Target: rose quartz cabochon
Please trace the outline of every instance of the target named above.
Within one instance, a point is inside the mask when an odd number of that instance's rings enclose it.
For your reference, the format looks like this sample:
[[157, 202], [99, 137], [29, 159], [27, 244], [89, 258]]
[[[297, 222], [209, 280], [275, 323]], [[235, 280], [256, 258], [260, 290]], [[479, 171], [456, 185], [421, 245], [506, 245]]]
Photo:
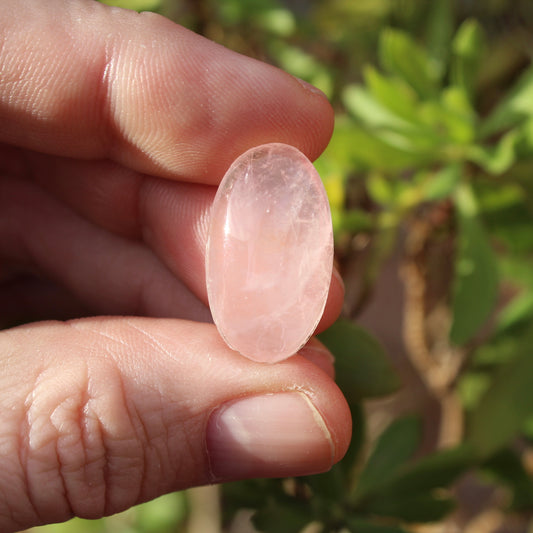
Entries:
[[219, 186], [212, 208], [206, 259], [206, 268], [208, 299], [215, 324], [228, 345], [250, 359], [262, 362], [276, 362], [295, 354], [307, 341], [314, 331], [323, 313], [330, 284], [333, 260], [333, 233], [328, 199], [320, 178], [311, 162], [297, 149], [288, 145], [274, 143], [256, 147], [242, 154], [230, 167]]

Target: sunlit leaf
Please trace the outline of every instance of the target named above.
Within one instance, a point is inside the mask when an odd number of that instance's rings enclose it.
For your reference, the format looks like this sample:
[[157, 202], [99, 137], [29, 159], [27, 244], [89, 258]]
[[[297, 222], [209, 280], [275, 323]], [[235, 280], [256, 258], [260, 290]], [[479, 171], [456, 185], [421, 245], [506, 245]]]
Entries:
[[375, 224], [374, 219], [371, 214], [366, 211], [359, 209], [344, 210], [341, 216], [341, 228], [354, 234], [363, 231], [367, 231], [372, 230]]
[[451, 144], [457, 144], [461, 153], [475, 138], [475, 116], [466, 99], [464, 92], [458, 88], [452, 87], [442, 91], [438, 98], [435, 98], [420, 105], [419, 116], [428, 129], [433, 132], [433, 136], [438, 140], [438, 148], [442, 149], [445, 146]]
[[370, 198], [378, 204], [383, 205], [388, 205], [394, 202], [396, 197], [395, 192], [395, 183], [391, 180], [386, 178], [382, 173], [376, 172], [370, 172], [365, 181], [366, 187]]
[[468, 99], [466, 92], [462, 89], [458, 87], [450, 87], [443, 90], [440, 97], [441, 104], [448, 115], [448, 119], [445, 123], [447, 127], [448, 135], [450, 139], [459, 143], [469, 143], [475, 140], [477, 124], [477, 116]]
[[508, 91], [503, 99], [496, 107], [480, 127], [480, 136], [485, 137], [512, 127], [527, 118], [533, 116], [533, 110], [531, 103], [533, 100], [533, 67], [529, 67], [521, 76], [512, 89]]
[[478, 405], [482, 397], [490, 386], [491, 382], [490, 376], [485, 372], [479, 372], [471, 371], [463, 374], [457, 386], [457, 391], [461, 399], [462, 404], [466, 410], [471, 410]]
[[517, 159], [525, 160], [529, 160], [533, 159], [533, 118], [528, 117], [528, 118], [515, 128], [517, 135], [515, 146], [516, 154]]
[[278, 36], [287, 37], [291, 35], [296, 30], [296, 22], [293, 14], [289, 9], [280, 7], [271, 7], [273, 8], [261, 12], [257, 19], [258, 26]]
[[375, 134], [355, 124], [353, 124], [345, 140], [350, 148], [350, 155], [354, 164], [362, 168], [366, 168], [376, 170], [401, 170], [411, 166], [416, 166], [427, 160], [427, 155], [416, 150], [411, 146], [406, 146], [406, 140], [405, 136], [396, 134], [392, 135]]
[[400, 118], [409, 122], [414, 123], [419, 121], [417, 114], [417, 97], [413, 89], [400, 79], [393, 77], [387, 77], [381, 74], [375, 67], [369, 65], [364, 68], [365, 83], [373, 98], [388, 110], [396, 115]]
[[487, 147], [480, 145], [472, 146], [468, 151], [468, 159], [481, 167], [489, 174], [498, 175], [504, 173], [512, 166], [516, 159], [516, 146], [519, 139], [519, 131], [512, 130], [503, 136], [496, 145]]
[[425, 180], [422, 186], [423, 192], [423, 198], [428, 201], [436, 201], [448, 197], [453, 193], [460, 182], [462, 174], [460, 165], [456, 164], [451, 164], [429, 175]]
[[412, 124], [402, 118], [376, 100], [365, 88], [357, 85], [348, 85], [343, 92], [343, 101], [347, 109], [366, 125], [376, 128], [386, 128], [398, 131], [405, 131], [413, 128]]
[[512, 299], [502, 310], [499, 314], [496, 329], [497, 332], [504, 332], [507, 330], [514, 329], [518, 326], [533, 322], [533, 294], [529, 292], [526, 292]]
[[379, 51], [381, 65], [389, 72], [401, 78], [413, 88], [421, 98], [429, 98], [436, 94], [439, 74], [438, 69], [431, 61], [424, 49], [420, 46], [407, 34], [398, 30], [389, 28], [382, 31], [380, 38]]
[[472, 98], [474, 93], [480, 62], [484, 53], [484, 48], [485, 36], [481, 26], [477, 20], [473, 19], [467, 19], [459, 28], [453, 40], [453, 46], [452, 79], [454, 84], [460, 87]]
[[449, 0], [432, 0], [429, 13], [426, 32], [427, 52], [438, 76], [440, 80], [444, 75], [446, 71], [451, 51], [451, 45], [454, 29], [453, 10], [452, 5]]

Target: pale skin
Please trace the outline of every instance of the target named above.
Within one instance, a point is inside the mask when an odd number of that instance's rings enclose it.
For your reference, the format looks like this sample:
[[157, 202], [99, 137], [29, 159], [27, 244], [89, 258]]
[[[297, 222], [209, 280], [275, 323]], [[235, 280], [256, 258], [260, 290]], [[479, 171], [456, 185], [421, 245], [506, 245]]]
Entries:
[[[0, 332], [0, 531], [12, 531], [80, 516], [94, 518], [120, 511], [169, 491], [233, 479], [304, 474], [326, 470], [344, 455], [352, 432], [347, 404], [334, 382], [331, 355], [314, 339], [302, 352], [277, 365], [255, 363], [228, 349], [209, 320], [205, 283], [204, 254], [209, 208], [217, 185], [233, 159], [250, 147], [269, 142], [291, 143], [313, 160], [324, 150], [332, 132], [333, 112], [324, 96], [277, 69], [229, 51], [158, 16], [108, 8], [89, 0], [20, 0], [1, 9], [0, 18], [0, 314], [6, 325], [30, 317], [36, 321]], [[317, 331], [327, 328], [339, 315], [343, 295], [342, 282], [333, 274], [327, 306]], [[240, 433], [234, 439], [232, 422], [242, 416], [252, 445], [247, 448]], [[286, 420], [290, 430], [276, 433], [276, 419]]]

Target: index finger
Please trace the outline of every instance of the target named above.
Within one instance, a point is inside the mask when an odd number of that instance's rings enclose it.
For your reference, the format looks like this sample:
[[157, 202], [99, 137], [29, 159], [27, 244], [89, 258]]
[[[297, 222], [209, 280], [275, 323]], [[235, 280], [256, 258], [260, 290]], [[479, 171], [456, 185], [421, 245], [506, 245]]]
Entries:
[[21, 0], [14, 11], [0, 16], [2, 43], [0, 59], [0, 141], [55, 155], [92, 159], [108, 158], [141, 172], [174, 179], [216, 184], [233, 159], [251, 146], [267, 142], [284, 142], [294, 145], [312, 159], [317, 157], [329, 140], [333, 124], [333, 112], [325, 97], [282, 71], [266, 64], [230, 51], [157, 15], [109, 8], [98, 3], [51, 0], [47, 2]]

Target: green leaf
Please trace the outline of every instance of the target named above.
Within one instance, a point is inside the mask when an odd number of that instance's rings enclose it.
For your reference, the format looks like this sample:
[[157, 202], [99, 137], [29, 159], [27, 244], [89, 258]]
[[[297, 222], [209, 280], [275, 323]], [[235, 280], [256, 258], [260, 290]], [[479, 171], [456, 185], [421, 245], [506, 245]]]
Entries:
[[454, 448], [440, 450], [422, 458], [413, 464], [408, 465], [396, 475], [387, 488], [387, 492], [398, 496], [420, 492], [424, 492], [447, 487], [474, 464], [474, 453], [470, 447], [462, 445]]
[[463, 89], [456, 87], [449, 87], [442, 91], [440, 100], [443, 108], [449, 117], [444, 122], [447, 128], [447, 132], [448, 136], [451, 140], [461, 144], [473, 142], [475, 138], [475, 133], [477, 125], [477, 116], [469, 101], [466, 93]]
[[516, 128], [517, 133], [516, 148], [516, 155], [518, 160], [531, 160], [533, 157], [533, 118], [529, 117]]
[[377, 101], [366, 89], [358, 85], [348, 85], [344, 90], [342, 96], [345, 107], [356, 117], [367, 126], [374, 128], [385, 128], [400, 132], [404, 132], [409, 130], [413, 130], [413, 125]]
[[414, 42], [408, 34], [398, 30], [389, 28], [382, 31], [380, 36], [379, 53], [381, 64], [388, 72], [397, 76], [411, 86], [421, 98], [431, 98], [437, 93], [439, 73], [424, 50]]
[[222, 510], [223, 512], [223, 520], [227, 522], [231, 521], [237, 512], [241, 509], [257, 509], [263, 506], [268, 498], [278, 498], [282, 499], [287, 497], [278, 479], [252, 479], [248, 480], [232, 482], [221, 485], [223, 502]]
[[400, 385], [398, 377], [381, 345], [364, 329], [346, 320], [339, 320], [327, 330], [319, 335], [319, 339], [325, 344], [335, 357], [336, 379], [339, 386], [350, 404], [358, 404], [360, 399], [387, 395], [396, 391]]
[[[533, 251], [533, 233], [531, 229], [533, 222], [533, 209], [528, 205], [529, 195], [526, 189], [521, 185], [506, 180], [496, 185], [485, 180], [485, 185], [477, 186], [476, 193], [485, 224], [490, 233], [499, 245], [503, 253], [499, 255], [501, 271], [514, 286], [524, 285], [533, 288], [533, 270], [528, 267], [525, 257]], [[509, 261], [514, 261], [516, 266], [525, 265], [521, 267], [522, 271], [528, 275], [524, 278], [513, 271], [506, 272], [504, 268], [510, 265]]]
[[387, 77], [378, 72], [374, 67], [369, 65], [365, 67], [364, 72], [365, 83], [374, 99], [391, 112], [400, 118], [410, 123], [415, 123], [419, 122], [417, 111], [417, 97], [413, 89], [400, 79], [391, 77]]
[[514, 450], [508, 448], [500, 451], [493, 456], [483, 465], [483, 469], [491, 474], [498, 481], [505, 484], [511, 489], [513, 496], [511, 507], [514, 510], [531, 509], [533, 506], [533, 480], [525, 469], [521, 460]]
[[375, 224], [373, 216], [366, 211], [359, 209], [344, 210], [340, 216], [340, 225], [342, 229], [353, 234], [363, 231], [368, 231], [373, 229]]
[[463, 406], [467, 411], [471, 410], [477, 406], [484, 393], [487, 391], [491, 384], [491, 380], [487, 372], [482, 372], [468, 371], [462, 375], [458, 384], [457, 389]]
[[478, 21], [471, 19], [466, 19], [458, 30], [453, 41], [453, 50], [454, 56], [452, 64], [452, 76], [453, 84], [461, 87], [471, 99], [474, 94], [480, 63], [483, 56], [485, 47], [485, 35]]
[[351, 533], [408, 533], [406, 530], [398, 526], [386, 525], [382, 525], [375, 521], [371, 522], [358, 518], [348, 518], [346, 521], [346, 525]]
[[391, 480], [368, 498], [364, 498], [356, 507], [359, 511], [398, 518], [409, 521], [420, 522], [439, 520], [453, 509], [454, 503], [451, 499], [442, 496], [442, 489], [446, 488], [462, 474], [471, 467], [474, 461], [472, 451], [465, 446], [440, 451], [425, 457], [413, 464], [407, 465], [396, 473]]
[[430, 494], [408, 494], [400, 495], [384, 495], [371, 501], [365, 508], [368, 512], [382, 516], [395, 517], [410, 522], [432, 522], [440, 520], [450, 513], [455, 508], [455, 503], [452, 499], [441, 496], [437, 497]]
[[530, 349], [533, 344], [533, 328], [528, 333], [516, 347], [516, 355], [510, 362], [502, 367], [496, 375], [490, 388], [479, 403], [476, 409], [472, 412], [467, 430], [467, 440], [482, 457], [488, 457], [505, 446], [519, 433], [526, 422], [533, 414], [533, 357]]
[[475, 139], [475, 115], [469, 103], [463, 90], [456, 87], [452, 87], [442, 91], [440, 97], [424, 103], [420, 106], [419, 114], [425, 125], [433, 132], [438, 132], [439, 148], [448, 144], [457, 145], [456, 150], [461, 156], [464, 149], [464, 145], [470, 144]]
[[329, 502], [337, 502], [342, 501], [345, 491], [345, 473], [336, 464], [327, 472], [310, 476], [306, 476], [300, 479], [307, 484], [312, 491], [312, 496], [318, 500], [315, 501], [321, 500]]
[[533, 293], [527, 292], [514, 298], [503, 308], [498, 317], [496, 328], [496, 333], [501, 333], [533, 322]]
[[454, 29], [454, 22], [453, 18], [452, 5], [449, 0], [432, 0], [428, 18], [426, 34], [427, 50], [430, 58], [440, 80], [443, 77], [446, 71], [449, 59]]
[[394, 203], [396, 196], [396, 189], [395, 184], [392, 180], [388, 179], [380, 172], [370, 172], [365, 181], [368, 194], [373, 201], [380, 205], [386, 206]]
[[345, 132], [342, 142], [349, 152], [353, 170], [353, 164], [365, 169], [388, 171], [399, 171], [411, 166], [418, 166], [425, 163], [429, 158], [427, 153], [413, 146], [410, 140], [402, 134], [392, 131], [372, 131], [353, 122]]
[[434, 201], [443, 199], [449, 196], [453, 193], [460, 182], [462, 175], [462, 167], [457, 164], [451, 164], [429, 175], [422, 186], [423, 192], [423, 198], [427, 201]]
[[525, 119], [533, 116], [533, 110], [531, 104], [533, 100], [533, 67], [529, 67], [522, 75], [507, 95], [495, 108], [480, 127], [480, 136], [484, 138], [512, 127], [520, 123]]
[[498, 293], [498, 275], [495, 257], [487, 236], [477, 216], [477, 206], [473, 191], [464, 183], [457, 190], [455, 200], [458, 228], [458, 237], [455, 267], [454, 291], [452, 306], [453, 319], [450, 335], [451, 341], [455, 344], [462, 344], [468, 341], [478, 330], [488, 317], [494, 306]]
[[499, 175], [507, 171], [516, 162], [516, 153], [517, 145], [520, 140], [520, 132], [516, 130], [512, 130], [504, 135], [495, 146], [489, 146], [475, 145], [470, 148], [467, 153], [468, 159], [478, 165], [489, 174], [495, 175]]
[[[402, 103], [401, 96], [393, 85], [386, 87], [387, 80], [374, 71], [369, 70], [369, 80], [374, 86], [373, 91], [377, 93], [377, 97], [366, 89], [358, 85], [347, 85], [342, 94], [342, 99], [346, 108], [368, 132], [372, 132], [381, 140], [396, 148], [408, 151], [414, 154], [423, 153], [439, 148], [441, 142], [438, 134], [432, 124], [426, 125], [422, 120], [419, 108], [412, 105], [410, 110], [408, 100]], [[444, 115], [449, 117], [449, 110]]]
[[310, 507], [304, 503], [295, 500], [282, 502], [269, 498], [266, 504], [259, 509], [253, 516], [252, 521], [255, 527], [263, 533], [297, 533], [314, 519], [310, 514]]
[[420, 440], [421, 434], [420, 422], [418, 418], [410, 416], [394, 420], [380, 436], [359, 478], [356, 490], [356, 498], [361, 498], [374, 491], [382, 485], [387, 483], [412, 456], [416, 450]]
[[284, 37], [288, 37], [293, 34], [297, 26], [295, 18], [293, 14], [289, 9], [281, 7], [276, 7], [272, 6], [270, 9], [266, 9], [256, 15], [255, 19], [256, 25], [277, 36]]

